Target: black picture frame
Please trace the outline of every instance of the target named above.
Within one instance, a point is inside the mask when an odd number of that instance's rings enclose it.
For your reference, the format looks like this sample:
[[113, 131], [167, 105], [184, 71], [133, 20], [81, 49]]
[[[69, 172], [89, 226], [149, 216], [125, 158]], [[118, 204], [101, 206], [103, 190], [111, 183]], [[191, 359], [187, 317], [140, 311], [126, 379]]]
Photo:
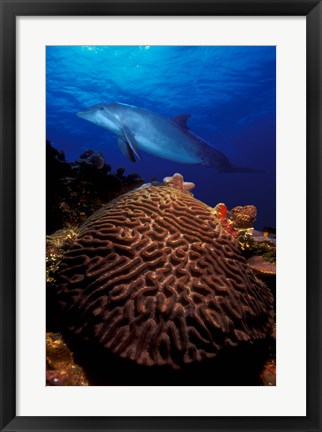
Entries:
[[[322, 32], [322, 1], [300, 0], [172, 0], [142, 0], [138, 1], [106, 0], [80, 0], [76, 2], [69, 0], [0, 0], [1, 58], [1, 139], [0, 153], [1, 173], [0, 252], [1, 304], [0, 321], [1, 328], [0, 371], [0, 425], [2, 431], [92, 431], [96, 430], [119, 431], [157, 430], [162, 431], [279, 431], [321, 431], [321, 376], [321, 258], [321, 170]], [[16, 416], [16, 341], [16, 267], [15, 262], [16, 246], [16, 151], [15, 144], [16, 126], [15, 122], [16, 100], [15, 76], [16, 70], [16, 16], [91, 16], [95, 15], [172, 16], [188, 15], [251, 16], [306, 16], [307, 32], [307, 229], [307, 415], [303, 417], [30, 417]]]

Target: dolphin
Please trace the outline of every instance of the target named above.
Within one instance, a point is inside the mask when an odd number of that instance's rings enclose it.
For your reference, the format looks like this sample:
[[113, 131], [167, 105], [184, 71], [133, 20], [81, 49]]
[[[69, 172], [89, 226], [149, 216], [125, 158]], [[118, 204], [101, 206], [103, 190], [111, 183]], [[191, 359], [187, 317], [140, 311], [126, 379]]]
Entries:
[[174, 117], [170, 120], [163, 117], [157, 113], [131, 105], [120, 103], [100, 103], [77, 113], [78, 117], [89, 121], [115, 134], [120, 148], [125, 157], [135, 163], [136, 158], [142, 160], [140, 150], [158, 157], [186, 164], [202, 165], [214, 168], [221, 172], [259, 172], [250, 168], [234, 166], [223, 153], [210, 145], [204, 140], [189, 129], [187, 123], [190, 114], [181, 114]]

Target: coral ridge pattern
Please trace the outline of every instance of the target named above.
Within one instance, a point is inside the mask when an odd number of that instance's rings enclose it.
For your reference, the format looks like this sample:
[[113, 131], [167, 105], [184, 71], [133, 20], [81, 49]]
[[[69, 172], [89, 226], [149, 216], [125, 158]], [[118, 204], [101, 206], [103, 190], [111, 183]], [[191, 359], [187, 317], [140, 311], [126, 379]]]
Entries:
[[76, 241], [65, 255], [60, 268], [58, 298], [66, 316], [69, 330], [83, 339], [97, 343], [116, 355], [143, 365], [166, 365], [176, 368], [189, 363], [215, 357], [222, 348], [264, 338], [270, 333], [273, 322], [273, 299], [269, 289], [255, 277], [239, 250], [237, 241], [222, 228], [212, 209], [185, 192], [166, 185], [148, 185], [121, 196], [106, 205], [89, 217], [81, 227]]

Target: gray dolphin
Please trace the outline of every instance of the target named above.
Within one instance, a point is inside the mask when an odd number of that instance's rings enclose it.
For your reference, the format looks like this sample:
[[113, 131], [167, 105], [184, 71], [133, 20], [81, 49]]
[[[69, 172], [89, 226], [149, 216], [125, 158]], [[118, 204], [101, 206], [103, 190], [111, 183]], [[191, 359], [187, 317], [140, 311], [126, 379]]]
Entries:
[[119, 146], [123, 154], [135, 163], [135, 156], [142, 161], [140, 150], [165, 159], [187, 164], [195, 164], [207, 166], [214, 168], [221, 172], [257, 172], [259, 171], [248, 168], [234, 166], [223, 153], [211, 146], [204, 140], [189, 130], [187, 124], [190, 114], [181, 114], [169, 120], [154, 112], [134, 106], [120, 103], [111, 103], [105, 104], [101, 103], [93, 106], [86, 110], [78, 112], [78, 116], [114, 133], [117, 137]]

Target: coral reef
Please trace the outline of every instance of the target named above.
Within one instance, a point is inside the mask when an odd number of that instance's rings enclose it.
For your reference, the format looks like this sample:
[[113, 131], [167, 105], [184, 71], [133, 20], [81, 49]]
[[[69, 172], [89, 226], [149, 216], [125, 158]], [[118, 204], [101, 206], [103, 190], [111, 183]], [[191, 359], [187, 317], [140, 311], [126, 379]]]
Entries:
[[251, 205], [243, 206], [239, 206], [235, 207], [229, 211], [227, 207], [224, 203], [220, 203], [215, 206], [213, 210], [215, 214], [218, 218], [223, 228], [228, 232], [235, 238], [237, 239], [242, 250], [249, 248], [249, 242], [254, 230], [253, 226], [256, 220], [257, 210], [255, 206]]
[[94, 151], [90, 149], [83, 153], [80, 157], [81, 158], [77, 160], [75, 166], [76, 164], [80, 165], [84, 165], [98, 170], [103, 168], [105, 164], [104, 158], [102, 153], [94, 152]]
[[54, 234], [46, 236], [46, 283], [53, 283], [55, 280], [55, 274], [59, 266], [60, 262], [63, 257], [64, 252], [74, 241], [77, 235], [77, 230], [73, 228], [68, 229], [58, 230]]
[[213, 210], [214, 214], [218, 219], [221, 225], [230, 235], [236, 239], [238, 235], [238, 231], [235, 227], [233, 222], [232, 221], [229, 216], [229, 211], [227, 207], [224, 203], [218, 203], [214, 208]]
[[215, 357], [224, 347], [233, 347], [264, 338], [270, 333], [273, 322], [273, 298], [269, 289], [256, 278], [241, 254], [237, 242], [222, 226], [213, 209], [192, 197], [184, 187], [183, 179], [175, 175], [160, 186], [148, 185], [121, 196], [94, 213], [80, 228], [75, 242], [64, 256], [58, 275], [58, 300], [64, 314], [69, 332], [82, 340], [94, 343], [117, 356], [142, 365], [180, 367], [184, 365]]
[[262, 230], [264, 237], [269, 238], [269, 237], [271, 238], [275, 238], [276, 236], [276, 229], [272, 227], [263, 227]]
[[127, 192], [143, 184], [144, 180], [137, 174], [133, 173], [128, 175], [124, 175], [124, 168], [118, 168], [116, 172], [112, 172], [111, 167], [105, 163], [102, 153], [97, 153], [92, 150], [88, 150], [82, 154], [78, 160], [70, 163], [65, 160], [64, 153], [55, 149], [48, 140], [46, 143], [46, 174], [47, 190], [46, 211], [47, 223], [46, 230], [48, 235], [60, 229], [74, 227], [81, 223], [96, 210], [119, 195]]
[[256, 275], [260, 277], [267, 282], [276, 276], [276, 240], [266, 237], [264, 233], [262, 234], [256, 231], [255, 230], [253, 234], [248, 241], [246, 257], [248, 265], [252, 268]]
[[[259, 273], [261, 273], [260, 266], [260, 261], [268, 262], [272, 264], [270, 267], [272, 274], [276, 274], [273, 271], [276, 261], [276, 242], [275, 238], [269, 238], [269, 232], [265, 231], [261, 232], [254, 230], [253, 226], [256, 220], [257, 210], [255, 206], [251, 205], [235, 207], [229, 211], [227, 207], [224, 203], [219, 203], [214, 207], [213, 211], [220, 223], [222, 227], [238, 241], [240, 249], [244, 252], [245, 257], [248, 258], [255, 256], [260, 256], [262, 259], [257, 258], [251, 261], [256, 266], [255, 270]], [[271, 227], [270, 232], [277, 233]], [[269, 269], [266, 265], [266, 270]]]
[[270, 360], [266, 361], [260, 375], [261, 384], [264, 386], [276, 386], [276, 361], [274, 360]]
[[256, 273], [260, 275], [266, 276], [270, 275], [271, 276], [276, 276], [276, 263], [274, 262], [270, 262], [266, 260], [261, 256], [253, 256], [247, 260], [247, 263], [252, 270]]
[[57, 305], [55, 301], [56, 285], [56, 273], [66, 250], [72, 245], [77, 235], [77, 228], [71, 228], [69, 229], [65, 229], [59, 230], [53, 234], [46, 236], [46, 322], [47, 330], [60, 331], [60, 327], [61, 321], [58, 314]]
[[276, 239], [265, 236], [265, 232], [261, 233], [257, 231], [253, 231], [252, 237], [251, 248], [254, 255], [260, 255], [267, 261], [276, 263]]
[[274, 323], [271, 334], [268, 340], [271, 342], [268, 345], [267, 358], [264, 363], [259, 375], [259, 384], [265, 386], [276, 386], [276, 323]]
[[245, 229], [252, 228], [254, 225], [256, 218], [257, 214], [257, 210], [255, 206], [251, 205], [247, 205], [245, 206], [237, 206], [230, 210], [229, 215], [230, 220], [232, 221], [236, 229]]
[[163, 180], [163, 185], [172, 187], [178, 190], [186, 193], [192, 195], [191, 190], [195, 188], [195, 184], [191, 182], [184, 182], [183, 176], [179, 173], [175, 173], [173, 176], [165, 177]]
[[62, 335], [58, 333], [52, 333], [48, 332], [46, 336], [46, 386], [88, 386], [88, 381], [81, 367], [75, 363], [73, 355], [62, 338]]

